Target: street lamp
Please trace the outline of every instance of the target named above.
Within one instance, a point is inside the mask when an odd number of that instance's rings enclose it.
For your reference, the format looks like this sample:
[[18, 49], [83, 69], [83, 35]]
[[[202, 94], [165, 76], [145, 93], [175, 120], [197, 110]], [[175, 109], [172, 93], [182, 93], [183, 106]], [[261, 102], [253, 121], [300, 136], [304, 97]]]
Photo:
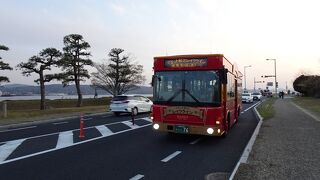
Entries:
[[274, 73], [275, 81], [275, 94], [277, 97], [277, 81], [276, 76], [277, 78], [276, 73], [276, 59], [266, 59], [267, 61], [271, 60], [274, 61], [274, 67], [275, 75]]
[[251, 67], [251, 65], [247, 65], [249, 66], [244, 66], [244, 86], [245, 84], [244, 90], [248, 90], [246, 88], [246, 68]]

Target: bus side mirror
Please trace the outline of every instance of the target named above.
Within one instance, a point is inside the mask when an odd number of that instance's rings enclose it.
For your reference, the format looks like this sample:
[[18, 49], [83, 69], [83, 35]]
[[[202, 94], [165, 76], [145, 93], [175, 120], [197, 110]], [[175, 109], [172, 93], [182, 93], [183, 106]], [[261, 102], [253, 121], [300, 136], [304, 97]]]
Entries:
[[228, 69], [221, 69], [220, 71], [220, 75], [221, 83], [223, 84], [227, 84], [227, 77]]
[[152, 78], [151, 86], [154, 86], [154, 83], [158, 80], [160, 83], [161, 79], [161, 78], [155, 75], [153, 75]]
[[154, 81], [155, 75], [152, 75], [152, 80], [151, 85], [153, 88], [154, 85]]

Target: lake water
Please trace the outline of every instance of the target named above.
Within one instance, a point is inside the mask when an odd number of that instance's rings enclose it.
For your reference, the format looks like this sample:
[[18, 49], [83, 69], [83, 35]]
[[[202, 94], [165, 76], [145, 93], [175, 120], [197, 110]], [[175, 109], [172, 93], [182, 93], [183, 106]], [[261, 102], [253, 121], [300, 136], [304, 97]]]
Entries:
[[[33, 96], [16, 96], [0, 97], [0, 101], [9, 100], [39, 100], [41, 99], [40, 95], [37, 95]], [[61, 99], [76, 99], [79, 97], [76, 95], [48, 95], [47, 94], [46, 99], [50, 100]], [[94, 95], [83, 95], [83, 99], [95, 98], [94, 97]], [[112, 97], [112, 95], [99, 95], [98, 98], [105, 97]], [[141, 95], [149, 97], [153, 95], [151, 94], [139, 94]], [[136, 95], [138, 95], [137, 93]]]

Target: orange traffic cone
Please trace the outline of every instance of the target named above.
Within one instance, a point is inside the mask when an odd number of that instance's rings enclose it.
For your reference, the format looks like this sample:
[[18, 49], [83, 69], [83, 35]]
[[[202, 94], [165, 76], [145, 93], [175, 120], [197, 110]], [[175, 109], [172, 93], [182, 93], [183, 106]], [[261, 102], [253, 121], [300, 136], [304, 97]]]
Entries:
[[83, 115], [84, 114], [80, 113], [80, 129], [79, 138], [82, 139], [85, 137], [84, 132], [84, 126]]

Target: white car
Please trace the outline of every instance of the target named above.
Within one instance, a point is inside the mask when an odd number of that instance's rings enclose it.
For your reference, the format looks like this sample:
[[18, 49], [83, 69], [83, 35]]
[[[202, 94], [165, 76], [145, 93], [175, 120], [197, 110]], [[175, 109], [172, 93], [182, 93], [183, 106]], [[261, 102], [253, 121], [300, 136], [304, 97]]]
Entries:
[[133, 110], [133, 114], [136, 115], [141, 112], [150, 112], [153, 104], [153, 102], [149, 99], [143, 96], [139, 95], [121, 95], [113, 97], [110, 106], [110, 111], [114, 113], [114, 115], [119, 116], [121, 112], [122, 113], [132, 113]]
[[256, 100], [260, 101], [262, 96], [261, 93], [257, 92], [253, 92], [252, 95], [253, 96], [253, 100]]
[[251, 93], [242, 93], [242, 102], [251, 103], [253, 102], [253, 97]]

